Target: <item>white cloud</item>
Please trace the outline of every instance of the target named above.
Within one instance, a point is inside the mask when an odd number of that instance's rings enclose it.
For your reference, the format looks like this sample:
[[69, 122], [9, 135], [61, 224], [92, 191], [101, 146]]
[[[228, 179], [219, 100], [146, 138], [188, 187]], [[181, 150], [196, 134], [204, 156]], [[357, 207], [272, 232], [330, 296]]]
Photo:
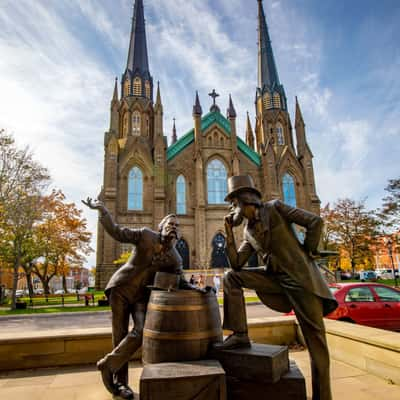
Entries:
[[[113, 87], [113, 75], [122, 73], [125, 67], [132, 12], [132, 0], [108, 1], [81, 0], [49, 2], [42, 0], [3, 0], [0, 15], [0, 126], [11, 130], [20, 144], [30, 144], [36, 155], [50, 170], [56, 186], [64, 190], [69, 198], [77, 202], [88, 195], [95, 196], [100, 189], [103, 169], [103, 133], [109, 125], [109, 103]], [[314, 156], [317, 189], [324, 202], [347, 196], [362, 198], [368, 193], [374, 202], [379, 201], [378, 187], [383, 189], [388, 178], [395, 177], [400, 131], [398, 127], [399, 111], [397, 74], [400, 59], [397, 55], [393, 63], [381, 65], [364, 78], [363, 84], [373, 86], [377, 81], [388, 83], [371, 96], [374, 106], [360, 113], [351, 91], [344, 93], [324, 78], [321, 70], [326, 49], [322, 26], [291, 2], [275, 1], [264, 3], [276, 61], [281, 81], [285, 88], [293, 118], [294, 96], [298, 96], [307, 128], [307, 134]], [[146, 24], [150, 66], [155, 81], [160, 80], [164, 111], [164, 131], [170, 136], [173, 116], [177, 118], [178, 135], [181, 135], [193, 127], [192, 112], [195, 90], [199, 90], [203, 111], [207, 113], [212, 101], [207, 95], [214, 87], [221, 95], [217, 101], [224, 114], [228, 104], [228, 93], [232, 94], [238, 117], [238, 134], [244, 137], [246, 110], [254, 118], [254, 99], [257, 82], [257, 4], [240, 0], [202, 1], [170, 0], [145, 1]], [[96, 214], [85, 210], [92, 231], [96, 232]], [[360, 77], [352, 77], [354, 83]]]

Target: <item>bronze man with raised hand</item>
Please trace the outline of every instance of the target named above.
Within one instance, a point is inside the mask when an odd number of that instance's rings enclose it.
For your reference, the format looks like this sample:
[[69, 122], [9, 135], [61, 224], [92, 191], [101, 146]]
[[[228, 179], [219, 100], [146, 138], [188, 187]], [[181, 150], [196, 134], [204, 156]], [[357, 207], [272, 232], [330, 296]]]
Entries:
[[[250, 176], [234, 176], [228, 179], [228, 194], [225, 200], [231, 202], [231, 213], [225, 217], [225, 226], [227, 238], [226, 250], [232, 269], [224, 276], [224, 319], [223, 328], [234, 332], [224, 342], [214, 345], [220, 349], [228, 349], [251, 346], [247, 327], [245, 302], [242, 288], [254, 289], [263, 303], [276, 310], [283, 312], [294, 310], [300, 325], [310, 354], [312, 373], [313, 400], [331, 400], [329, 365], [329, 356], [323, 320], [323, 316], [333, 311], [338, 306], [313, 259], [319, 254], [317, 249], [323, 224], [321, 217], [307, 211], [289, 206], [278, 200], [261, 203], [261, 193], [256, 189]], [[237, 251], [231, 227], [240, 225], [245, 218], [244, 239]], [[242, 268], [255, 251], [266, 267], [261, 269]], [[298, 239], [291, 224], [296, 224], [307, 229], [303, 245]]]
[[[182, 274], [182, 260], [175, 247], [175, 243], [178, 237], [178, 230], [179, 224], [176, 216], [172, 214], [165, 217], [159, 224], [159, 233], [146, 228], [138, 229], [123, 228], [117, 225], [102, 202], [89, 198], [82, 202], [92, 209], [97, 209], [101, 214], [100, 221], [109, 235], [119, 242], [135, 244], [135, 248], [127, 262], [113, 274], [105, 289], [105, 293], [110, 303], [112, 311], [112, 328], [113, 350], [96, 364], [102, 373], [103, 382], [109, 392], [123, 399], [133, 399], [133, 391], [128, 385], [128, 362], [137, 349], [141, 346], [146, 309], [150, 290], [146, 287], [153, 284], [155, 273], [159, 271], [180, 274], [180, 288], [187, 289], [194, 288], [185, 281]], [[132, 331], [128, 332], [130, 315], [135, 323]]]

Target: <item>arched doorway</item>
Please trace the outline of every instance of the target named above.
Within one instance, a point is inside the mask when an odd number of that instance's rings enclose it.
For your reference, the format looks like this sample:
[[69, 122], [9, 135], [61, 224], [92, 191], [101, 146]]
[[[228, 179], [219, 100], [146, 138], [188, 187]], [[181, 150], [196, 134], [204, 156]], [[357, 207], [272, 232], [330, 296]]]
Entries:
[[227, 268], [229, 267], [229, 263], [226, 255], [225, 248], [225, 238], [221, 233], [217, 233], [214, 237], [212, 241], [211, 269], [212, 268]]
[[176, 245], [176, 248], [182, 259], [183, 267], [183, 269], [188, 269], [190, 268], [190, 264], [189, 247], [186, 241], [182, 238], [180, 239], [179, 239]]

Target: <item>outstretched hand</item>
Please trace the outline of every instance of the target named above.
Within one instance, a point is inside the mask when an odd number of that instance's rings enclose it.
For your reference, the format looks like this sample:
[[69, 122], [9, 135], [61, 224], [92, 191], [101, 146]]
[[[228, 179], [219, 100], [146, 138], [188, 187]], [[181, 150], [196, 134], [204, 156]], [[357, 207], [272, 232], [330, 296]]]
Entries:
[[93, 199], [89, 197], [85, 200], [87, 201], [83, 200], [82, 199], [82, 203], [86, 205], [88, 207], [92, 209], [101, 211], [105, 211], [105, 207], [103, 203], [100, 201], [96, 199], [97, 200], [93, 200]]

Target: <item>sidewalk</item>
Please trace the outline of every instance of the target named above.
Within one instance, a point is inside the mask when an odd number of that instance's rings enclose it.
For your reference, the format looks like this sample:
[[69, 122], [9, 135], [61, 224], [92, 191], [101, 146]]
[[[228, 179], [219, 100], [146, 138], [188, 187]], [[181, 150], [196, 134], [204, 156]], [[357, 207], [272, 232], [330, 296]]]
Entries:
[[[111, 400], [111, 395], [104, 389], [99, 372], [92, 366], [82, 366], [84, 367], [47, 369], [11, 372], [7, 374], [0, 374], [0, 400], [51, 400], [55, 399], [60, 400]], [[384, 380], [338, 361], [331, 361], [331, 372], [334, 400], [375, 400], [379, 398], [387, 400], [400, 400], [400, 386], [391, 384]], [[290, 353], [290, 358], [295, 360], [306, 378], [308, 399], [311, 399], [311, 387], [309, 359], [306, 351]], [[139, 380], [142, 368], [141, 363], [130, 363], [130, 381], [136, 397], [138, 400]]]

